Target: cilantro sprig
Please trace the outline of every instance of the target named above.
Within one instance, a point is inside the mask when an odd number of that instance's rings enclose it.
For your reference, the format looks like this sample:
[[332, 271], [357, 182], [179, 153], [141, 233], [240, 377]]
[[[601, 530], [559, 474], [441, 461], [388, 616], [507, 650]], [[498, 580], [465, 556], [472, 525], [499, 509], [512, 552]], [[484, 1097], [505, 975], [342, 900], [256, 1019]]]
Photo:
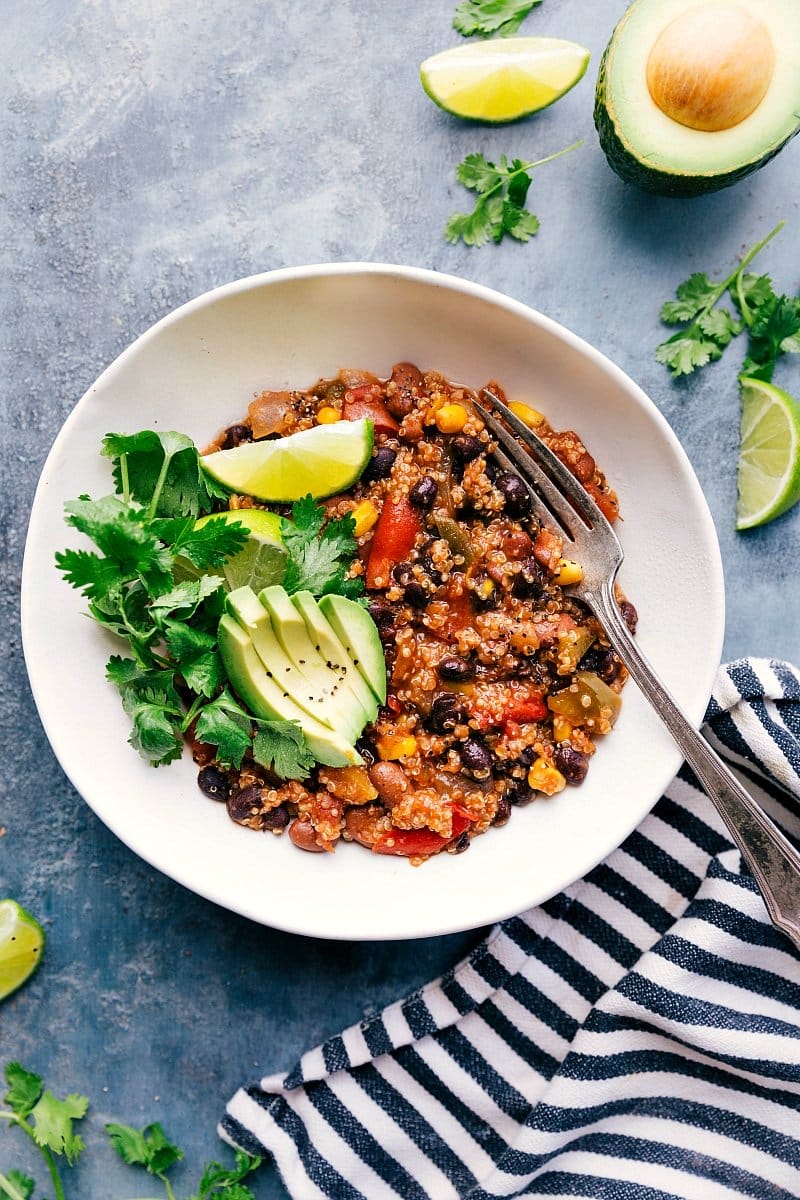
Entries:
[[477, 35], [488, 37], [498, 34], [505, 37], [514, 35], [519, 29], [524, 19], [543, 0], [463, 0], [457, 5], [453, 18], [453, 27], [465, 37]]
[[[217, 487], [203, 472], [196, 447], [183, 433], [143, 431], [134, 435], [108, 434], [102, 452], [111, 459], [117, 494], [95, 500], [85, 495], [66, 505], [66, 522], [93, 542], [97, 550], [69, 549], [56, 554], [56, 563], [68, 582], [87, 598], [90, 616], [128, 646], [129, 656], [111, 655], [105, 677], [116, 686], [131, 723], [130, 744], [153, 766], [166, 765], [181, 756], [184, 736], [191, 728], [199, 739], [214, 746], [219, 764], [239, 768], [246, 753], [284, 779], [306, 778], [313, 761], [298, 722], [263, 720], [246, 711], [230, 692], [216, 639], [225, 591], [224, 579], [215, 572], [243, 547], [249, 534], [241, 523], [230, 519], [206, 520], [198, 529], [196, 516], [212, 511]], [[287, 554], [286, 591], [307, 590], [318, 596], [331, 592], [356, 597], [364, 584], [347, 576], [357, 551], [352, 517], [326, 521], [325, 509], [308, 496], [294, 504], [291, 518], [282, 518], [282, 533]]]
[[578, 141], [562, 150], [539, 160], [528, 162], [502, 155], [498, 164], [487, 160], [481, 152], [468, 155], [456, 168], [456, 178], [468, 189], [478, 195], [471, 213], [456, 213], [451, 216], [445, 228], [445, 239], [454, 244], [462, 241], [469, 246], [479, 247], [490, 241], [500, 243], [506, 234], [520, 242], [526, 242], [537, 233], [540, 223], [537, 217], [525, 207], [531, 182], [531, 171], [582, 146], [582, 141]]
[[[39, 1150], [46, 1164], [55, 1200], [68, 1200], [61, 1167], [74, 1165], [85, 1149], [83, 1138], [76, 1130], [76, 1123], [86, 1118], [89, 1102], [86, 1096], [71, 1094], [60, 1100], [44, 1085], [43, 1078], [12, 1061], [4, 1070], [8, 1088], [0, 1108], [0, 1120], [22, 1130]], [[105, 1129], [112, 1147], [125, 1163], [141, 1168], [163, 1184], [167, 1200], [178, 1200], [168, 1174], [184, 1157], [183, 1151], [170, 1141], [159, 1123], [152, 1123], [141, 1129], [118, 1123], [107, 1123]], [[241, 1182], [260, 1166], [262, 1160], [237, 1150], [232, 1168], [213, 1161], [204, 1165], [198, 1187], [187, 1200], [254, 1200], [253, 1191]], [[17, 1168], [0, 1173], [0, 1200], [34, 1200], [35, 1181]]]
[[[676, 300], [666, 301], [661, 310], [661, 320], [668, 325], [682, 325], [681, 329], [657, 347], [655, 356], [657, 361], [667, 366], [673, 378], [686, 376], [720, 358], [733, 339], [743, 332], [747, 332], [748, 350], [739, 374], [770, 381], [780, 354], [800, 352], [800, 298], [776, 294], [769, 275], [748, 273], [746, 269], [756, 256], [785, 225], [782, 221], [767, 236], [746, 252], [730, 275], [722, 281], [713, 281], [704, 273], [695, 273], [677, 287]], [[736, 313], [728, 308], [717, 306], [727, 293]]]

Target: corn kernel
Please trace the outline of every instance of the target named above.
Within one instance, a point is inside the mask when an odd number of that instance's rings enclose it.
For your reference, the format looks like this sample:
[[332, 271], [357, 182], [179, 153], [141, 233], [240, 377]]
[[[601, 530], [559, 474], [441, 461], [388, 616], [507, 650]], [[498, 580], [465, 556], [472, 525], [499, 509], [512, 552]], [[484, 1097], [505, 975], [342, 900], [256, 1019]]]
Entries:
[[573, 726], [569, 720], [556, 714], [553, 718], [553, 732], [554, 740], [559, 743], [566, 741], [572, 736], [573, 730]]
[[488, 577], [487, 577], [481, 581], [476, 589], [476, 593], [481, 600], [486, 601], [490, 599], [495, 590], [495, 586], [492, 580]]
[[461, 404], [445, 404], [435, 413], [435, 422], [441, 433], [458, 433], [463, 429], [468, 419], [468, 412]]
[[583, 569], [581, 565], [573, 560], [561, 558], [558, 563], [554, 577], [554, 581], [561, 586], [566, 586], [578, 583], [583, 579]]
[[379, 515], [378, 511], [375, 507], [369, 500], [365, 500], [354, 508], [350, 514], [355, 523], [355, 527], [354, 532], [356, 537], [363, 535], [373, 527], [377, 521]]
[[530, 769], [528, 776], [528, 782], [530, 787], [549, 796], [561, 791], [566, 785], [566, 780], [563, 774], [543, 757], [538, 757]]
[[414, 754], [418, 748], [416, 738], [411, 735], [387, 734], [377, 739], [376, 746], [380, 759], [384, 761], [390, 761], [408, 757]]
[[543, 424], [545, 419], [543, 414], [529, 405], [519, 401], [513, 401], [508, 406], [513, 413], [529, 428], [535, 428]]
[[330, 424], [338, 422], [341, 418], [341, 414], [336, 408], [329, 406], [322, 406], [317, 413], [317, 422], [320, 424]]

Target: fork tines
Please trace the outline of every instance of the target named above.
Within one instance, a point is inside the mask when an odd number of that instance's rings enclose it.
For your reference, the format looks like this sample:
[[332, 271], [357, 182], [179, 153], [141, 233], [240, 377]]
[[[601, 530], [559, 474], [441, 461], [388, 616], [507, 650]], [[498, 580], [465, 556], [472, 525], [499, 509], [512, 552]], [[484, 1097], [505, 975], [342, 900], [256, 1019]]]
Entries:
[[[491, 392], [483, 388], [482, 394], [513, 431], [515, 438], [480, 400], [474, 403], [489, 431], [501, 446], [537, 499], [547, 508], [549, 522], [555, 522], [573, 541], [577, 532], [576, 521], [590, 529], [600, 526], [610, 528], [606, 519], [597, 505], [563, 463], [513, 412], [508, 406]], [[527, 447], [527, 452], [520, 447], [519, 440]]]

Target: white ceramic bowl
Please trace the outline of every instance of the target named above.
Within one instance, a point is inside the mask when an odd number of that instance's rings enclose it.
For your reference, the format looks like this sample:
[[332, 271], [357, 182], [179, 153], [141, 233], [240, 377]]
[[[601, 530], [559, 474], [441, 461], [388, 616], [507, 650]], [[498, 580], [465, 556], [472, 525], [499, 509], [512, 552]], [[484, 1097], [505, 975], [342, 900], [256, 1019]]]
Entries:
[[63, 503], [86, 492], [96, 497], [113, 491], [108, 464], [98, 451], [108, 431], [132, 432], [149, 427], [184, 431], [200, 444], [244, 414], [253, 395], [265, 388], [304, 388], [348, 365], [387, 375], [394, 361], [408, 360], [475, 387], [497, 378], [509, 394], [544, 410], [556, 428], [576, 428], [618, 491], [624, 520], [618, 527], [627, 554], [620, 581], [640, 612], [639, 643], [695, 722], [701, 719], [720, 657], [723, 629], [723, 582], [715, 532], [700, 487], [675, 436], [652, 403], [624, 373], [584, 342], [542, 315], [486, 288], [425, 270], [369, 264], [343, 264], [282, 270], [231, 283], [186, 304], [145, 333], [109, 367], [76, 406], [53, 445], [34, 500], [25, 557], [22, 596], [24, 650], [32, 688], [48, 738], [67, 776], [100, 818], [139, 856], [192, 890], [255, 921], [306, 934], [331, 938], [388, 939], [435, 935], [484, 925], [543, 901], [585, 873], [619, 844], [646, 814], [680, 765], [680, 754], [633, 684], [628, 685], [616, 731], [599, 745], [585, 784], [513, 812], [511, 824], [474, 840], [467, 855], [441, 855], [419, 868], [344, 843], [331, 855], [305, 855], [284, 838], [262, 835], [233, 824], [222, 806], [201, 795], [190, 758], [154, 771], [126, 743], [129, 727], [115, 691], [104, 679], [104, 661], [124, 648], [82, 614], [86, 605], [53, 567], [56, 549], [86, 543], [63, 523]]

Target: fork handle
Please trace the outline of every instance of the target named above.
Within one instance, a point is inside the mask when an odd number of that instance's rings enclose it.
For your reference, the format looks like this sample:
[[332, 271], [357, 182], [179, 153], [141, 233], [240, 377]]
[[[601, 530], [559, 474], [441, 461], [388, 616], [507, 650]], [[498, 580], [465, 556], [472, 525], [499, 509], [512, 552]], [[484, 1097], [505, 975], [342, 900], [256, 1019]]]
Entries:
[[584, 593], [584, 598], [594, 608], [610, 642], [640, 689], [659, 715], [716, 808], [757, 882], [772, 921], [800, 950], [800, 854], [742, 785], [701, 734], [695, 729], [641, 652], [621, 617], [610, 582], [596, 591]]

